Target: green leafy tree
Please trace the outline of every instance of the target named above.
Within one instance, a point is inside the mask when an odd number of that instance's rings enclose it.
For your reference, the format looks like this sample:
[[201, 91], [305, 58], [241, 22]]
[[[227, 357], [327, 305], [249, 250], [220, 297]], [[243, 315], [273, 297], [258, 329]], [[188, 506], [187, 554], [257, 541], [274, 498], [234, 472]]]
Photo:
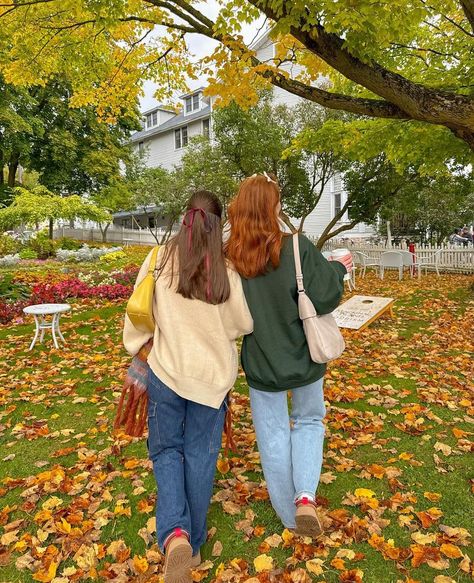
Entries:
[[[131, 183], [131, 188], [134, 195], [135, 207], [142, 211], [148, 219], [148, 228], [158, 244], [165, 244], [172, 235], [173, 228], [178, 221], [184, 209], [188, 196], [186, 186], [181, 179], [179, 170], [170, 172], [160, 167], [155, 168], [145, 168], [137, 172]], [[158, 228], [159, 217], [164, 217], [166, 222], [164, 230]]]
[[[93, 194], [92, 199], [95, 205], [109, 213], [112, 214], [122, 211], [129, 211], [135, 209], [135, 198], [132, 186], [129, 179], [124, 178], [117, 178], [112, 182]], [[105, 220], [98, 223], [101, 231], [103, 243], [107, 241], [107, 232], [111, 224], [110, 220]]]
[[238, 183], [240, 172], [233, 160], [225, 156], [218, 142], [212, 142], [206, 138], [199, 137], [192, 139], [183, 156], [181, 166], [173, 171], [174, 178], [184, 189], [188, 198], [195, 192], [202, 189], [211, 191], [217, 195], [222, 203], [225, 210], [230, 199], [234, 196]]
[[72, 108], [70, 99], [73, 88], [63, 79], [53, 78], [43, 87], [18, 87], [5, 83], [0, 75], [0, 165], [7, 168], [6, 183], [10, 189], [14, 187], [18, 167], [40, 173], [40, 182], [51, 191], [63, 194], [92, 193], [112, 183], [120, 177], [120, 165], [130, 159], [130, 148], [126, 143], [131, 130], [138, 129], [138, 111], [136, 107], [123, 115], [114, 123], [101, 122], [92, 108], [87, 106]]
[[[404, 184], [396, 197], [387, 199], [382, 206], [380, 215], [383, 220], [382, 225], [385, 225], [385, 221], [390, 221], [393, 236], [411, 238], [422, 242], [427, 240], [433, 243], [440, 244], [457, 228], [461, 227], [465, 224], [470, 225], [474, 224], [474, 190], [472, 186], [472, 178], [468, 175], [450, 175], [452, 176], [422, 177], [417, 177], [412, 181]], [[382, 227], [382, 234], [386, 234]]]
[[7, 207], [0, 210], [0, 229], [5, 230], [24, 225], [32, 225], [36, 226], [45, 221], [50, 221], [50, 226], [55, 219], [64, 219], [68, 220], [79, 219], [103, 222], [111, 220], [111, 215], [104, 210], [76, 195], [65, 197], [53, 194], [43, 186], [38, 186], [31, 190], [19, 187], [15, 188], [13, 202]]
[[[295, 230], [289, 215], [301, 219], [301, 230], [304, 217], [312, 211], [319, 199], [315, 189], [322, 184], [316, 177], [317, 163], [311, 169], [308, 165], [308, 157], [300, 151], [283, 156], [284, 152], [288, 150], [297, 133], [301, 121], [293, 109], [284, 105], [274, 105], [270, 92], [263, 92], [260, 101], [254, 106], [244, 109], [234, 103], [216, 111], [213, 118], [214, 146], [217, 155], [228, 163], [228, 171], [232, 173], [236, 182], [250, 175], [264, 171], [273, 173], [278, 179], [282, 190], [282, 218], [291, 230]], [[324, 177], [321, 192], [329, 178]]]

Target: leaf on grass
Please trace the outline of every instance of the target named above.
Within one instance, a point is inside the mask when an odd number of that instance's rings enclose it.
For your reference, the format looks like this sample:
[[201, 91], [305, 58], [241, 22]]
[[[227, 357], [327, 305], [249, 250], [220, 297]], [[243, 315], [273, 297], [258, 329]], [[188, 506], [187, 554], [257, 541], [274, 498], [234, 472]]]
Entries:
[[316, 575], [320, 575], [324, 572], [322, 567], [324, 563], [325, 562], [321, 559], [317, 558], [314, 558], [307, 561], [306, 562], [306, 567], [308, 571], [312, 574]]
[[214, 557], [218, 557], [222, 554], [223, 546], [221, 542], [222, 541], [216, 541], [213, 546], [211, 554]]
[[440, 549], [441, 553], [445, 555], [447, 557], [453, 559], [461, 558], [463, 555], [459, 547], [455, 545], [448, 543], [446, 543], [441, 545]]
[[363, 498], [370, 498], [368, 499], [375, 497], [375, 492], [369, 489], [361, 488], [357, 488], [354, 493], [356, 497]]
[[270, 570], [273, 568], [273, 558], [265, 554], [261, 554], [254, 559], [253, 562], [256, 572], [259, 573], [263, 571]]
[[438, 441], [434, 445], [434, 449], [437, 451], [441, 451], [445, 456], [449, 456], [452, 452], [452, 448], [448, 445]]

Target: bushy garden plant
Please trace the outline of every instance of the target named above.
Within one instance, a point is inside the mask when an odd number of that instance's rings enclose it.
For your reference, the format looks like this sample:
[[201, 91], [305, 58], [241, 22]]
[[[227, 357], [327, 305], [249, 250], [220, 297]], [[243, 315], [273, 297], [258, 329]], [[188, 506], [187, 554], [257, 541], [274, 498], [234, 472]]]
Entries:
[[58, 240], [57, 239], [57, 243], [58, 249], [69, 250], [78, 250], [83, 246], [83, 242], [70, 238], [65, 237]]
[[9, 235], [5, 233], [0, 233], [0, 257], [7, 255], [14, 254], [19, 251], [21, 246], [20, 242], [15, 239]]
[[38, 259], [38, 255], [37, 252], [32, 249], [28, 248], [25, 248], [20, 251], [19, 255], [20, 259], [24, 260], [33, 259]]
[[0, 257], [0, 267], [10, 267], [15, 265], [20, 261], [20, 257], [19, 254], [11, 254]]
[[39, 231], [28, 243], [28, 247], [37, 253], [38, 259], [47, 259], [55, 256], [57, 246], [55, 241], [49, 239], [48, 234], [44, 231]]

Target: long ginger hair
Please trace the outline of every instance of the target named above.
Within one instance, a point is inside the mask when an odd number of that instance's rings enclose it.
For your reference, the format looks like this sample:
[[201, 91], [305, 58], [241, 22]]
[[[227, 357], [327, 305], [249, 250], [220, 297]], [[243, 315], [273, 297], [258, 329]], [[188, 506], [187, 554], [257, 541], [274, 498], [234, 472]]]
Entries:
[[276, 268], [279, 264], [283, 236], [277, 216], [277, 207], [280, 201], [280, 189], [274, 177], [266, 175], [252, 175], [241, 182], [236, 196], [228, 207], [228, 218], [231, 230], [229, 238], [225, 245], [226, 255], [240, 275], [246, 278], [251, 278], [264, 273], [271, 267]]
[[191, 299], [198, 299], [210, 304], [222, 304], [230, 297], [230, 287], [225, 256], [223, 251], [221, 218], [222, 214], [222, 207], [217, 197], [211, 192], [203, 190], [195, 193], [189, 200], [179, 232], [170, 241], [167, 245], [157, 272], [161, 273], [169, 262], [171, 267], [166, 271], [170, 277], [170, 283], [177, 283], [176, 291], [184, 297]]

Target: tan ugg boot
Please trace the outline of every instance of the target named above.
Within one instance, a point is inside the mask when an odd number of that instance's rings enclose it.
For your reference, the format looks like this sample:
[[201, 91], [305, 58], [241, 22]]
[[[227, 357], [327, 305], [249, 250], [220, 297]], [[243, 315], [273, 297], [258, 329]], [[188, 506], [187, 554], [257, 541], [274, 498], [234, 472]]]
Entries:
[[316, 508], [317, 508], [316, 503], [308, 498], [304, 497], [296, 501], [296, 516], [295, 514], [296, 525], [295, 534], [302, 536], [318, 537], [322, 532], [322, 526], [317, 515]]
[[192, 583], [191, 569], [192, 549], [186, 533], [180, 529], [176, 529], [168, 538], [165, 545], [164, 583]]
[[197, 554], [192, 556], [190, 565], [192, 569], [193, 568], [198, 567], [201, 563], [202, 562], [201, 557], [200, 551], [199, 551], [196, 553]]

